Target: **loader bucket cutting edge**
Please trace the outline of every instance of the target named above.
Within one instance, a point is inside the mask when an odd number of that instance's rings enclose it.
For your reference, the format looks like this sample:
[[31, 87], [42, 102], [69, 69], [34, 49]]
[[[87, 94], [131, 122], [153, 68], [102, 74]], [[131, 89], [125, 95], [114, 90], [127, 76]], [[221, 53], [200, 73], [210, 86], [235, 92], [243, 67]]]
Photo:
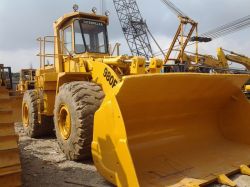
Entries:
[[219, 174], [227, 174], [238, 169], [243, 164], [250, 165], [250, 106], [248, 101], [241, 89], [245, 82], [249, 79], [249, 75], [226, 75], [220, 74], [216, 75], [204, 74], [155, 74], [153, 75], [145, 75], [125, 77], [113, 93], [107, 94], [100, 108], [95, 114], [92, 153], [95, 164], [98, 170], [104, 177], [117, 186], [176, 186], [185, 180], [200, 183], [214, 180]]

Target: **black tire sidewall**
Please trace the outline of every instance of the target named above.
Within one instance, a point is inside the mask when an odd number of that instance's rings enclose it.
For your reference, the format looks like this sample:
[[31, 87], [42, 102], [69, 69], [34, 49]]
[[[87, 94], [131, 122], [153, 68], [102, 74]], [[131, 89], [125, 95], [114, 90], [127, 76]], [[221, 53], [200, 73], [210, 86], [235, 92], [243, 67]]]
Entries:
[[55, 120], [60, 118], [58, 116], [61, 106], [64, 105], [68, 108], [70, 114], [71, 122], [71, 132], [69, 138], [65, 140], [61, 135], [60, 132], [59, 126], [56, 124], [59, 124], [55, 121], [56, 136], [58, 140], [58, 142], [61, 148], [64, 148], [61, 150], [66, 150], [63, 152], [67, 155], [66, 156], [71, 158], [74, 157], [72, 152], [71, 154], [70, 150], [72, 149], [71, 146], [73, 147], [75, 142], [76, 142], [77, 133], [76, 128], [79, 125], [75, 124], [77, 123], [77, 120], [74, 120], [79, 118], [79, 117], [75, 111], [74, 100], [70, 94], [64, 90], [60, 92], [57, 97], [56, 100], [57, 105], [55, 107]]
[[[91, 144], [93, 137], [93, 129], [94, 115], [97, 109], [99, 108], [104, 97], [104, 94], [101, 87], [95, 83], [83, 81], [73, 81], [75, 82], [66, 83], [61, 86], [55, 100], [54, 121], [56, 133], [59, 145], [61, 149], [69, 160], [75, 160], [75, 161], [87, 159], [91, 157]], [[69, 138], [65, 140], [62, 136], [58, 125], [59, 113], [62, 105], [66, 106], [70, 114], [71, 124], [71, 132]]]
[[35, 133], [36, 127], [38, 124], [38, 118], [37, 107], [37, 103], [34, 102], [37, 102], [37, 98], [36, 93], [35, 91], [26, 91], [23, 98], [22, 109], [22, 113], [23, 111], [23, 107], [25, 102], [26, 103], [28, 107], [28, 109], [29, 123], [27, 127], [25, 126], [23, 126], [26, 134], [31, 137], [35, 137]]

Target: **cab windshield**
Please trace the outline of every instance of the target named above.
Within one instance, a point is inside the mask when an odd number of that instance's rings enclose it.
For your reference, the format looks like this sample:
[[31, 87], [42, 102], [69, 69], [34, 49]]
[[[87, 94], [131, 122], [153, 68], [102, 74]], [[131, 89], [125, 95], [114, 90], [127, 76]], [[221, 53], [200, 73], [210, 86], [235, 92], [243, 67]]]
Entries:
[[108, 49], [107, 34], [106, 25], [101, 22], [94, 21], [81, 19], [82, 20], [75, 20], [74, 22], [75, 52], [76, 53], [82, 53], [86, 52], [99, 53], [108, 53]]

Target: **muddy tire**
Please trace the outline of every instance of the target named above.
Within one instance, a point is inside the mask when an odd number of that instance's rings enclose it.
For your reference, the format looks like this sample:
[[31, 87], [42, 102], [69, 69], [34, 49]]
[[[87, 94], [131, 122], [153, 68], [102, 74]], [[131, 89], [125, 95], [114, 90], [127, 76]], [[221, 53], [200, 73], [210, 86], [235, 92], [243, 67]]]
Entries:
[[99, 108], [104, 97], [104, 94], [101, 87], [94, 83], [82, 81], [75, 81], [77, 82], [66, 83], [60, 87], [59, 92], [56, 98], [55, 104], [54, 117], [54, 121], [57, 139], [61, 149], [69, 160], [73, 160], [77, 161], [86, 159], [91, 157], [91, 144], [93, 136], [93, 125], [94, 115], [97, 109]]
[[22, 110], [22, 118], [24, 130], [25, 132], [29, 137], [36, 138], [44, 136], [51, 135], [53, 132], [53, 122], [52, 117], [44, 116], [41, 117], [41, 123], [43, 124], [39, 124], [38, 115], [38, 97], [36, 91], [32, 90], [27, 90], [29, 91], [26, 91], [23, 97]]

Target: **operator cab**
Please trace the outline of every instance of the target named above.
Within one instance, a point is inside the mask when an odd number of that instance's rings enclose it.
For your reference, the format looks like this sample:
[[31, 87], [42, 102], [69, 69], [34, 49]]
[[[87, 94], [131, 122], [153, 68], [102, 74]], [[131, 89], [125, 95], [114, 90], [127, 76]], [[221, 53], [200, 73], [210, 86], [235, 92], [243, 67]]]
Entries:
[[69, 23], [64, 27], [62, 28], [61, 33], [61, 37], [63, 40], [62, 45], [63, 54], [71, 54], [69, 55], [78, 54], [88, 53], [101, 54], [107, 54], [109, 53], [108, 48], [107, 23], [103, 21], [95, 19], [83, 18], [77, 17], [79, 18], [75, 18]]

